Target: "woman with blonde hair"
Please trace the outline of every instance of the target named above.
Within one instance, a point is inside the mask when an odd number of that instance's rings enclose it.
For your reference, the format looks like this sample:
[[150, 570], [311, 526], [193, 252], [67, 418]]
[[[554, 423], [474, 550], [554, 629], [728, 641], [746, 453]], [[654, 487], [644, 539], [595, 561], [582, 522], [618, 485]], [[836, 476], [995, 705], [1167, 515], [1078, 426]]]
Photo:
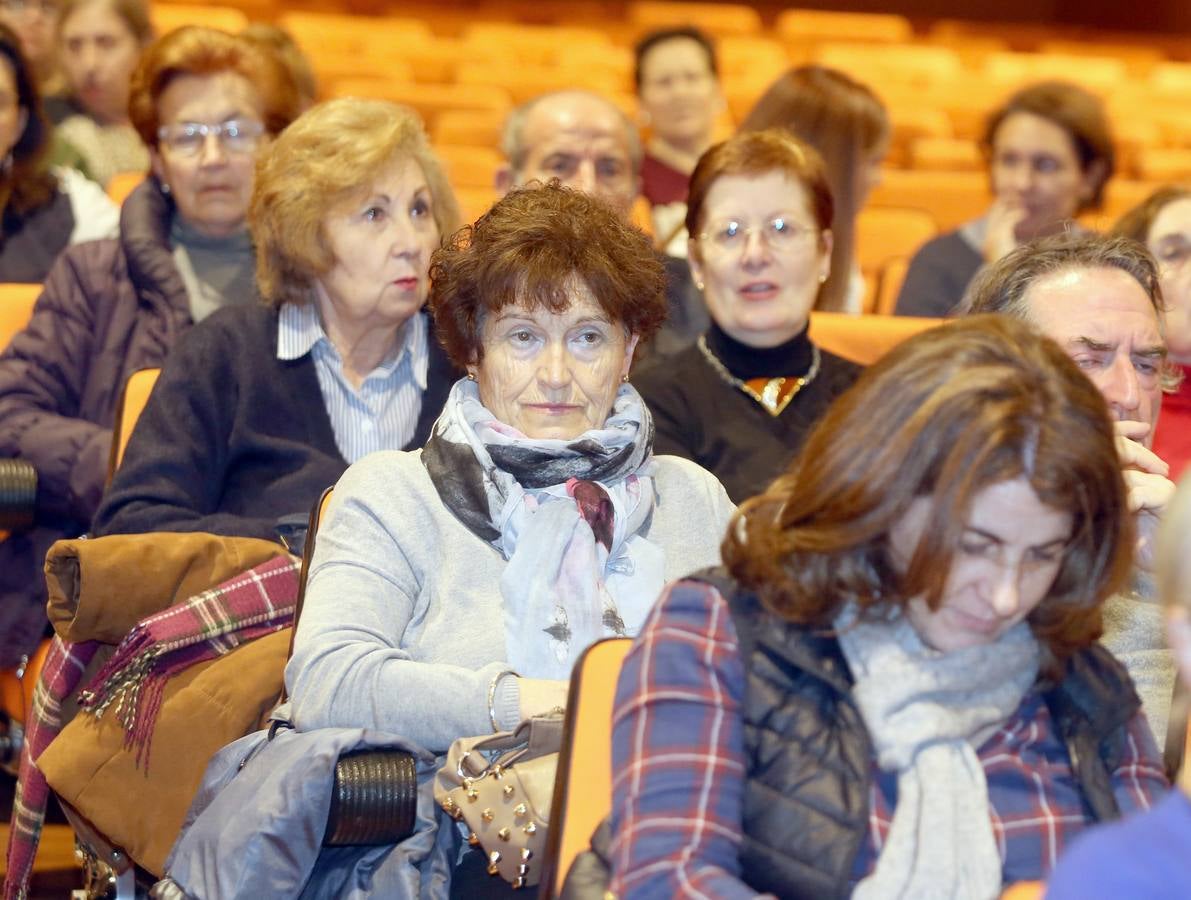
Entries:
[[784, 128], [815, 149], [826, 163], [826, 177], [835, 205], [829, 228], [833, 236], [830, 272], [815, 305], [819, 309], [860, 313], [865, 287], [856, 261], [854, 242], [855, 220], [873, 188], [880, 182], [880, 168], [889, 146], [891, 128], [886, 107], [875, 93], [867, 86], [834, 69], [815, 65], [795, 67], [778, 78], [766, 91], [740, 125], [740, 132], [757, 131], [777, 127]]
[[261, 156], [249, 219], [258, 259], [258, 287], [267, 305], [243, 305], [216, 314], [191, 331], [165, 366], [93, 525], [96, 534], [160, 531], [198, 531], [269, 538], [304, 519], [314, 501], [352, 462], [375, 450], [421, 446], [457, 373], [440, 349], [423, 306], [428, 294], [430, 256], [460, 223], [455, 198], [414, 112], [384, 101], [344, 98], [315, 106], [292, 124]]

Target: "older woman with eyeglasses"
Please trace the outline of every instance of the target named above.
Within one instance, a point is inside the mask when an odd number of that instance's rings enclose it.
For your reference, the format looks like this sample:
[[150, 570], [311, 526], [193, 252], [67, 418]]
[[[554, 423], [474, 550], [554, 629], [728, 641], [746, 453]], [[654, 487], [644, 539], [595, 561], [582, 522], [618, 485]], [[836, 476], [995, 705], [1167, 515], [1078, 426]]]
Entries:
[[247, 41], [213, 29], [193, 27], [176, 30], [148, 48], [134, 75], [130, 111], [135, 127], [151, 149], [154, 173], [128, 197], [122, 209], [119, 238], [68, 247], [51, 271], [28, 326], [0, 356], [0, 456], [30, 460], [38, 474], [38, 503], [33, 527], [0, 542], [0, 666], [8, 666], [36, 644], [46, 625], [42, 563], [50, 543], [86, 532], [98, 505], [106, 477], [114, 416], [125, 380], [137, 369], [161, 366], [179, 337], [195, 323], [224, 305], [256, 302], [255, 253], [245, 224], [257, 150], [298, 115], [297, 93], [287, 73], [274, 56]]
[[831, 268], [833, 202], [822, 159], [813, 149], [781, 129], [740, 134], [705, 152], [693, 172], [688, 200], [689, 261], [696, 283], [703, 290], [713, 324], [692, 347], [634, 374], [633, 381], [653, 412], [656, 427], [655, 452], [689, 458], [716, 474], [735, 503], [759, 492], [788, 465], [810, 427], [859, 372], [854, 364], [819, 349], [808, 338], [809, 313]]

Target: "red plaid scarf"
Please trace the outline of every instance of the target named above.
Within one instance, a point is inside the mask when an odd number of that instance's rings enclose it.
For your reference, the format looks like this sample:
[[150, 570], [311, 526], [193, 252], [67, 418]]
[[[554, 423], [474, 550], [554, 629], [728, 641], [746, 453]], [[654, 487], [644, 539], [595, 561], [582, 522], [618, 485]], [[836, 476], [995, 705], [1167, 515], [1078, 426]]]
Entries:
[[[83, 702], [99, 714], [117, 700], [116, 713], [126, 732], [126, 746], [137, 746], [137, 765], [147, 765], [153, 728], [166, 680], [175, 673], [195, 663], [221, 656], [243, 643], [290, 625], [296, 605], [299, 563], [281, 555], [218, 586], [141, 621], [127, 635], [112, 657], [84, 692]], [[83, 674], [101, 644], [93, 641], [68, 644], [55, 636], [35, 689], [23, 743], [8, 849], [3, 900], [25, 900], [43, 823], [50, 788], [34, 762], [62, 729], [61, 710], [63, 701], [77, 690]]]

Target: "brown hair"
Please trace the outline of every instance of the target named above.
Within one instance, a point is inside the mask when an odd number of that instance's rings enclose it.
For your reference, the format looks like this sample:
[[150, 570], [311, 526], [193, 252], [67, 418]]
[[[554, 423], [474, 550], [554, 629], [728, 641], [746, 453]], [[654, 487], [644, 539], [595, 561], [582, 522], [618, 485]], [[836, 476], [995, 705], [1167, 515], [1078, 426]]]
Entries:
[[240, 36], [277, 54], [278, 59], [287, 69], [299, 93], [303, 111], [315, 103], [318, 97], [317, 80], [311, 63], [291, 34], [280, 26], [271, 23], [252, 22], [239, 32]]
[[743, 176], [758, 177], [777, 171], [803, 187], [809, 202], [809, 211], [821, 231], [830, 229], [834, 210], [834, 203], [823, 160], [814, 149], [785, 130], [776, 128], [758, 132], [740, 133], [708, 149], [699, 160], [692, 174], [688, 191], [685, 225], [694, 240], [704, 228], [703, 209], [708, 192], [718, 179], [725, 176]]
[[1166, 206], [1173, 202], [1191, 197], [1191, 188], [1176, 186], [1164, 186], [1154, 191], [1142, 202], [1128, 211], [1119, 218], [1111, 230], [1111, 234], [1128, 238], [1143, 244], [1148, 244], [1149, 233], [1155, 219]]
[[7, 175], [0, 179], [0, 208], [5, 214], [4, 232], [9, 231], [8, 212], [20, 217], [50, 201], [56, 189], [56, 182], [48, 167], [47, 157], [49, 150], [49, 124], [45, 116], [32, 70], [21, 49], [19, 37], [9, 26], [0, 23], [0, 57], [7, 61], [12, 69], [15, 92], [14, 103], [26, 112], [27, 123], [12, 148], [12, 166]]
[[204, 76], [230, 72], [241, 76], [251, 83], [261, 99], [264, 125], [270, 134], [277, 134], [299, 115], [300, 103], [297, 88], [277, 56], [246, 39], [215, 29], [199, 26], [184, 26], [165, 35], [146, 48], [131, 79], [129, 109], [131, 122], [146, 145], [155, 149], [158, 145], [158, 130], [160, 123], [158, 103], [162, 94], [175, 79], [182, 76]]
[[719, 68], [714, 45], [708, 35], [699, 29], [689, 25], [663, 28], [652, 31], [640, 38], [634, 47], [634, 85], [639, 94], [642, 85], [645, 59], [649, 52], [660, 45], [677, 40], [688, 40], [696, 43], [706, 56], [709, 72], [714, 79], [719, 80]]
[[1061, 128], [1068, 136], [1079, 160], [1081, 171], [1086, 174], [1094, 163], [1101, 163], [1103, 170], [1090, 198], [1081, 202], [1078, 212], [1101, 208], [1105, 185], [1115, 170], [1115, 150], [1108, 118], [1102, 102], [1094, 95], [1076, 85], [1059, 81], [1045, 81], [1026, 87], [1013, 94], [1005, 104], [991, 114], [986, 123], [982, 144], [987, 156], [991, 161], [997, 130], [1007, 118], [1017, 113], [1027, 113], [1044, 119]]
[[137, 43], [143, 47], [153, 39], [154, 35], [148, 4], [142, 0], [64, 0], [59, 10], [56, 26], [57, 32], [60, 37], [63, 28], [73, 14], [84, 7], [101, 4], [107, 7], [121, 19]]
[[777, 79], [758, 101], [740, 126], [740, 131], [757, 131], [775, 127], [785, 128], [817, 150], [826, 164], [826, 173], [835, 205], [832, 223], [833, 245], [830, 275], [820, 294], [818, 306], [824, 309], [841, 309], [845, 307], [853, 269], [854, 223], [861, 200], [858, 184], [858, 175], [890, 136], [890, 125], [887, 112], [882, 102], [870, 88], [838, 71], [817, 64], [793, 68]]
[[450, 245], [435, 253], [431, 267], [432, 286], [429, 299], [442, 343], [453, 362], [461, 368], [482, 360], [481, 330], [486, 316], [514, 303], [560, 312], [569, 306], [568, 288], [576, 278], [586, 285], [610, 320], [646, 341], [665, 320], [664, 270], [646, 234], [626, 223], [607, 202], [552, 182], [544, 186], [514, 190], [501, 199], [481, 218], [455, 235]]
[[[1092, 643], [1101, 633], [1100, 603], [1123, 583], [1131, 566], [1132, 528], [1108, 410], [1100, 393], [1056, 344], [1010, 318], [982, 315], [920, 333], [892, 350], [838, 399], [811, 433], [787, 473], [740, 509], [723, 545], [724, 564], [776, 614], [795, 622], [828, 626], [846, 602], [862, 610], [903, 608], [911, 598], [922, 597], [931, 609], [938, 609], [973, 500], [982, 489], [1025, 476], [1041, 502], [1073, 516], [1072, 534], [1055, 582], [1028, 620], [1042, 647], [1045, 671], [1053, 677], [1071, 652]], [[930, 497], [931, 511], [926, 529], [904, 572], [899, 572], [890, 555], [889, 532], [918, 497]]]
[[431, 211], [441, 238], [452, 233], [459, 226], [460, 218], [455, 196], [417, 116], [412, 110], [387, 101], [357, 98], [339, 98], [316, 105], [301, 116], [259, 155], [248, 219], [257, 252], [257, 278], [260, 295], [272, 305], [310, 302], [314, 280], [331, 269], [335, 262], [323, 230], [326, 214], [368, 191], [376, 175], [401, 161], [412, 160], [419, 166], [431, 196]]

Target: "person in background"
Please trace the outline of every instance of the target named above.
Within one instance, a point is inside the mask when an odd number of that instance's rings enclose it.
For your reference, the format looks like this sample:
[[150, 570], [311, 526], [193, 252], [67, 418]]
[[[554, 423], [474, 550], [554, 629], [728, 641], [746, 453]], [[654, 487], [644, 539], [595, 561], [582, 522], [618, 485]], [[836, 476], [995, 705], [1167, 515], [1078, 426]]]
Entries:
[[430, 256], [460, 224], [455, 197], [414, 112], [384, 101], [344, 98], [310, 108], [261, 154], [250, 213], [260, 292], [269, 305], [245, 304], [218, 312], [188, 333], [168, 360], [133, 433], [123, 460], [92, 523], [94, 535], [172, 531], [288, 539], [290, 524], [304, 524], [313, 504], [350, 464], [375, 451], [420, 447], [458, 374], [437, 345], [432, 322], [422, 312], [428, 292]]
[[[1191, 895], [1191, 771], [1191, 767], [1184, 765], [1177, 786], [1149, 812], [1091, 831], [1077, 840], [1048, 878], [1046, 893], [1047, 900], [1116, 900], [1123, 897], [1143, 897], [1147, 900], [1181, 900]], [[1171, 503], [1159, 534], [1156, 563], [1159, 596], [1164, 608], [1166, 632], [1178, 669], [1178, 676], [1184, 692], [1191, 692], [1191, 480], [1183, 479]]]
[[912, 258], [895, 307], [898, 315], [942, 317], [951, 313], [980, 267], [998, 260], [1022, 243], [1069, 229], [1080, 230], [1072, 220], [1081, 213], [1101, 207], [1105, 186], [1115, 169], [1115, 152], [1106, 112], [1100, 99], [1078, 86], [1061, 82], [1044, 82], [1021, 89], [989, 117], [982, 140], [994, 203], [981, 217], [925, 243]]
[[10, 666], [37, 643], [46, 625], [42, 563], [50, 543], [85, 533], [98, 506], [107, 472], [115, 413], [128, 375], [140, 368], [161, 366], [178, 339], [190, 326], [224, 305], [255, 302], [255, 255], [245, 221], [252, 188], [256, 152], [297, 115], [298, 95], [275, 57], [234, 36], [213, 29], [190, 27], [176, 30], [149, 47], [134, 75], [130, 107], [139, 134], [152, 149], [154, 174], [132, 192], [121, 209], [119, 237], [67, 247], [51, 270], [29, 323], [0, 356], [0, 456], [26, 458], [38, 471], [38, 501], [33, 527], [0, 541], [0, 666]]
[[1177, 390], [1168, 393], [1161, 399], [1161, 414], [1155, 426], [1152, 449], [1170, 467], [1169, 478], [1177, 482], [1191, 460], [1191, 367], [1191, 223], [1191, 189], [1180, 187], [1163, 187], [1118, 220], [1112, 233], [1131, 238], [1145, 244], [1158, 262], [1162, 293], [1165, 304], [1165, 339], [1169, 361], [1183, 376]]
[[318, 85], [311, 63], [290, 33], [280, 26], [262, 22], [252, 22], [239, 32], [242, 37], [271, 49], [278, 54], [280, 60], [288, 69], [292, 79], [298, 90], [303, 112], [318, 100]]
[[1060, 345], [1104, 396], [1112, 418], [1121, 470], [1126, 483], [1128, 504], [1136, 529], [1133, 572], [1126, 589], [1110, 597], [1104, 605], [1104, 645], [1124, 663], [1142, 698], [1147, 719], [1160, 745], [1164, 743], [1175, 677], [1173, 660], [1166, 644], [1152, 577], [1154, 537], [1175, 486], [1168, 477], [1169, 466], [1151, 450], [1164, 387], [1172, 387], [1164, 338], [1163, 303], [1157, 263], [1144, 247], [1133, 240], [1085, 232], [1061, 234], [1024, 244], [979, 272], [957, 310], [958, 315], [996, 313], [1020, 319]]
[[48, 165], [50, 128], [43, 112], [35, 79], [21, 52], [16, 33], [0, 23], [0, 282], [43, 283], [59, 253], [70, 244], [115, 236], [118, 224], [118, 210], [100, 187], [73, 170]]
[[0, 21], [10, 27], [18, 36], [22, 52], [28, 62], [38, 93], [44, 97], [52, 94], [61, 88], [61, 79], [57, 61], [54, 31], [58, 13], [58, 0], [6, 0], [0, 7]]
[[816, 301], [816, 309], [858, 313], [862, 310], [865, 287], [854, 252], [855, 220], [871, 192], [880, 182], [880, 168], [889, 147], [891, 129], [888, 114], [882, 102], [870, 88], [833, 69], [810, 64], [792, 69], [773, 82], [740, 125], [741, 132], [783, 127], [815, 149], [826, 164], [826, 176], [833, 200], [831, 264], [828, 278]]
[[[496, 175], [496, 188], [502, 192], [534, 182], [544, 184], [556, 178], [563, 185], [599, 197], [613, 206], [626, 222], [631, 221], [633, 206], [639, 194], [643, 152], [638, 131], [623, 113], [607, 99], [585, 90], [564, 90], [540, 95], [515, 108], [506, 119], [501, 145], [506, 162]], [[695, 289], [685, 259], [662, 255], [666, 276], [666, 321], [649, 346], [636, 353], [638, 361], [646, 354], [665, 355], [689, 346], [708, 325], [707, 311], [700, 293]]]
[[690, 26], [661, 29], [648, 33], [636, 43], [634, 75], [642, 125], [649, 131], [641, 169], [641, 192], [650, 205], [655, 241], [669, 256], [686, 256], [687, 236], [684, 225], [687, 191], [691, 172], [699, 158], [711, 144], [717, 117], [726, 106], [721, 90], [715, 49], [708, 35]]
[[104, 186], [116, 173], [147, 171], [150, 161], [149, 148], [156, 145], [140, 134], [130, 118], [130, 82], [142, 51], [154, 37], [145, 0], [64, 0], [57, 27], [59, 57], [65, 78], [69, 105], [61, 119], [55, 121], [58, 132], [81, 156], [86, 172]]
[[740, 508], [723, 545], [724, 567], [669, 585], [622, 665], [613, 713], [612, 894], [634, 898], [779, 896], [784, 898], [997, 897], [1006, 883], [1044, 879], [1071, 838], [1091, 824], [1149, 807], [1166, 788], [1160, 757], [1126, 671], [1096, 642], [1102, 601], [1127, 577], [1133, 538], [1111, 425], [1104, 399], [1060, 348], [1020, 322], [985, 315], [910, 337], [869, 368], [823, 417], [788, 472]]
[[633, 378], [654, 415], [657, 451], [689, 458], [715, 473], [736, 503], [760, 491], [788, 465], [812, 425], [857, 375], [858, 367], [815, 346], [808, 337], [809, 314], [831, 270], [833, 205], [825, 163], [814, 150], [782, 128], [759, 132], [742, 132], [706, 151], [693, 173], [686, 221], [691, 234], [688, 261], [697, 284], [704, 292], [712, 324], [694, 345], [638, 371]]

